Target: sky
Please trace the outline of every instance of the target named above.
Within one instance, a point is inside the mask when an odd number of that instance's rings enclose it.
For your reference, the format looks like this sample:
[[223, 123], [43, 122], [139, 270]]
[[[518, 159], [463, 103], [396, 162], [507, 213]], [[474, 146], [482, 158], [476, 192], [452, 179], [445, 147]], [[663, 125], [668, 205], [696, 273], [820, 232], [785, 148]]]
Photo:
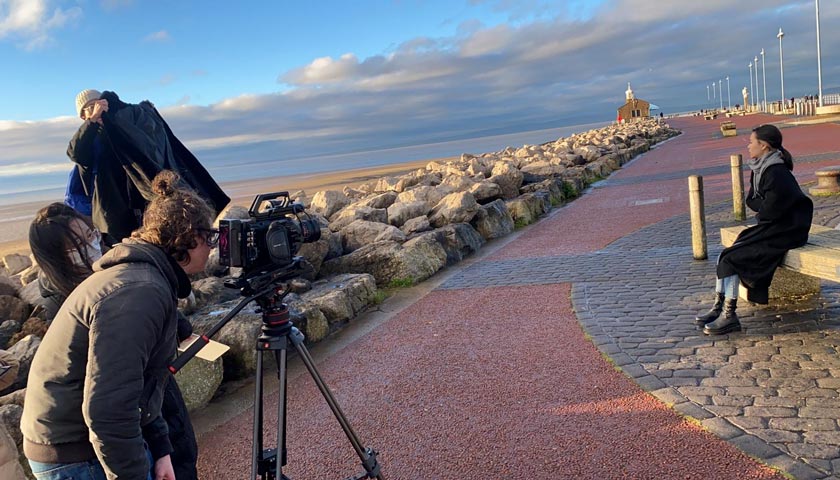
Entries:
[[[750, 84], [748, 64], [764, 49], [768, 101], [781, 97], [778, 29], [782, 27], [786, 97], [817, 93], [815, 1], [734, 0], [404, 0], [314, 1], [0, 0], [0, 58], [4, 67], [0, 80], [0, 195], [23, 178], [69, 170], [65, 147], [80, 123], [73, 106], [76, 93], [85, 88], [114, 91], [126, 102], [153, 101], [180, 139], [214, 172], [227, 165], [258, 165], [304, 158], [386, 150], [486, 136], [613, 120], [630, 81], [636, 96], [658, 105], [666, 114], [711, 107], [706, 87], [721, 79], [725, 106], [728, 102], [726, 76], [730, 77], [731, 104], [742, 103], [740, 89]], [[824, 0], [820, 3], [823, 91], [840, 91], [840, 29], [840, 2]]]

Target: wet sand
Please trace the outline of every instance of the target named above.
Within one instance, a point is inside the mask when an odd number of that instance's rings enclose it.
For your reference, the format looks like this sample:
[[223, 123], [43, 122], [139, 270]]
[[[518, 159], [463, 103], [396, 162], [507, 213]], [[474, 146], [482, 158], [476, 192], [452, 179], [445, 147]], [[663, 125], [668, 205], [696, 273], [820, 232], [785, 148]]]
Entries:
[[[372, 167], [324, 173], [274, 177], [232, 182], [220, 182], [223, 188], [235, 205], [250, 206], [255, 194], [287, 191], [292, 194], [302, 189], [309, 197], [318, 191], [327, 190], [340, 190], [345, 186], [355, 187], [375, 178], [403, 174], [421, 168], [431, 161], [443, 162], [452, 160], [458, 157], [447, 157], [449, 158], [430, 159]], [[49, 201], [31, 202], [0, 207], [0, 213], [6, 213], [3, 217], [11, 219], [0, 223], [0, 256], [12, 253], [29, 253], [27, 237], [28, 227], [38, 209], [50, 203]], [[53, 201], [62, 201], [59, 197]]]

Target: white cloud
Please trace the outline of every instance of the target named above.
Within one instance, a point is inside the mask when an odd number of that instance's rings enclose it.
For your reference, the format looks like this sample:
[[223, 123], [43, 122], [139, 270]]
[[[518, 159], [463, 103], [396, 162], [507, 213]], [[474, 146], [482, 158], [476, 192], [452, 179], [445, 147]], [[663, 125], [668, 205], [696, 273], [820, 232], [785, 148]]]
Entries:
[[19, 45], [25, 49], [35, 49], [49, 45], [52, 41], [52, 32], [82, 17], [82, 10], [78, 7], [72, 7], [66, 10], [58, 7], [53, 8], [49, 0], [0, 0], [0, 39], [11, 38], [17, 40]]
[[165, 30], [159, 30], [161, 31], [154, 32], [147, 35], [144, 39], [145, 42], [167, 42], [171, 40], [170, 34]]
[[[733, 103], [748, 79], [747, 63], [762, 47], [767, 50], [768, 98], [778, 91], [778, 41], [774, 38], [780, 21], [785, 21], [785, 85], [788, 96], [812, 93], [815, 87], [813, 25], [813, 2], [770, 0], [676, 2], [615, 0], [591, 18], [561, 16], [518, 25], [484, 26], [473, 22], [450, 37], [409, 39], [388, 53], [361, 58], [351, 52], [337, 57], [320, 57], [278, 76], [285, 84], [283, 93], [235, 96], [209, 106], [193, 105], [188, 97], [161, 111], [175, 133], [209, 165], [221, 168], [233, 159], [258, 162], [449, 141], [455, 139], [612, 119], [630, 80], [638, 96], [661, 106], [668, 113], [697, 106], [706, 84], [731, 75]], [[78, 126], [78, 119], [65, 117], [53, 122], [0, 122], [0, 145], [5, 146], [0, 165], [64, 162], [67, 143]], [[826, 26], [840, 21], [840, 4], [820, 6], [823, 20], [823, 72], [828, 87], [840, 76], [840, 35], [833, 35]], [[793, 5], [793, 10], [779, 11], [781, 4]], [[123, 100], [136, 103], [144, 98], [128, 98]]]

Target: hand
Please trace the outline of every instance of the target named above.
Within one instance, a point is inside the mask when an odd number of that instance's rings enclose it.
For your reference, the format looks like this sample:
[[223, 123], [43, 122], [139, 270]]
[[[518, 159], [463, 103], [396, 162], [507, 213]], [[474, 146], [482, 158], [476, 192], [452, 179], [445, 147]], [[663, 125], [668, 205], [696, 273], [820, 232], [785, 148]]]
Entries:
[[89, 118], [91, 122], [102, 124], [101, 116], [103, 113], [108, 111], [108, 101], [105, 99], [98, 99], [93, 104], [93, 112]]
[[165, 455], [167, 456], [162, 457], [155, 461], [154, 470], [155, 477], [153, 478], [156, 480], [176, 480], [173, 467], [171, 461], [170, 455]]

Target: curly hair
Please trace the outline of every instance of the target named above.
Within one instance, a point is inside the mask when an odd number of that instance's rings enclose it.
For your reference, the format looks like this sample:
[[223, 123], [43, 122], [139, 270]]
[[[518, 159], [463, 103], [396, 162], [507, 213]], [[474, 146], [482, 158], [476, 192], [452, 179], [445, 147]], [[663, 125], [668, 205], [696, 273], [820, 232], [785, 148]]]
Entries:
[[[52, 203], [39, 210], [29, 228], [29, 240], [30, 248], [35, 259], [46, 278], [57, 288], [62, 295], [66, 296], [92, 272], [92, 260], [87, 255], [87, 250], [84, 246], [87, 241], [78, 234], [72, 227], [73, 221], [80, 221], [92, 230], [94, 226], [89, 219], [63, 203]], [[78, 251], [85, 265], [76, 265], [67, 254], [71, 250]]]
[[137, 238], [158, 246], [180, 263], [189, 261], [189, 250], [197, 247], [197, 233], [210, 229], [214, 214], [208, 204], [192, 190], [180, 182], [180, 177], [172, 171], [164, 170], [157, 174], [152, 182], [151, 188], [155, 196], [146, 208], [143, 218], [143, 225], [132, 233], [132, 238]]

